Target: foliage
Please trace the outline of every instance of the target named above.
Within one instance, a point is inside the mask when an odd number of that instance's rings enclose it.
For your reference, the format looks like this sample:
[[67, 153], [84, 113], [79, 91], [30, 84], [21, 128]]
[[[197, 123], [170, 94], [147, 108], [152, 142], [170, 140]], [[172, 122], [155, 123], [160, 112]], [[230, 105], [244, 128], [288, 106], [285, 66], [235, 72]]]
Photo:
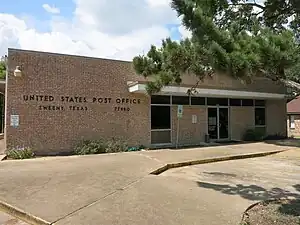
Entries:
[[15, 159], [27, 159], [32, 158], [34, 157], [34, 153], [31, 148], [27, 147], [15, 147], [17, 148], [12, 148], [6, 151], [6, 154], [8, 158]]
[[287, 138], [287, 137], [279, 133], [278, 134], [270, 135], [267, 136], [263, 139], [266, 140], [282, 140]]
[[120, 139], [113, 138], [113, 139], [106, 141], [108, 140], [85, 140], [80, 143], [75, 147], [74, 152], [75, 154], [80, 155], [95, 154], [108, 153], [119, 152], [123, 152], [128, 150], [128, 146], [126, 142]]
[[120, 139], [115, 139], [115, 138], [111, 140], [110, 139], [107, 143], [106, 152], [107, 153], [124, 152], [127, 151], [128, 147], [127, 143], [124, 141]]
[[244, 134], [243, 136], [243, 140], [246, 141], [260, 141], [264, 139], [265, 133], [262, 129], [247, 129]]
[[[134, 57], [133, 64], [137, 73], [144, 76], [153, 78], [148, 82], [147, 89], [149, 95], [157, 92], [163, 87], [172, 83], [179, 84], [183, 81], [181, 75], [186, 74], [194, 75], [201, 81], [207, 76], [211, 76], [217, 73], [229, 75], [246, 83], [252, 82], [254, 76], [263, 76], [278, 82], [288, 76], [299, 77], [296, 66], [300, 64], [300, 50], [297, 35], [299, 23], [298, 23], [300, 12], [298, 2], [290, 0], [288, 4], [278, 0], [267, 0], [264, 6], [251, 1], [237, 0], [230, 1], [224, 0], [172, 0], [171, 6], [182, 20], [184, 26], [192, 32], [192, 37], [177, 42], [168, 38], [162, 41], [162, 46], [158, 48], [152, 45], [147, 54]], [[293, 20], [287, 25], [287, 18], [294, 14]], [[280, 12], [280, 16], [274, 18]]]
[[105, 142], [102, 140], [84, 140], [75, 147], [74, 152], [75, 154], [79, 155], [96, 154], [105, 153], [106, 146], [107, 146]]
[[4, 61], [2, 60], [0, 60], [0, 79], [5, 79], [6, 77], [6, 65]]

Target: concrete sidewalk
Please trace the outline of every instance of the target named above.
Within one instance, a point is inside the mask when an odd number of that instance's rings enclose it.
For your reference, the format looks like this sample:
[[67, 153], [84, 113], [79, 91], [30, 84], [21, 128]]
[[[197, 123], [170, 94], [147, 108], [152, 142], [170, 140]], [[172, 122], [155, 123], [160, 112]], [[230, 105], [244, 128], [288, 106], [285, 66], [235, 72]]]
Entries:
[[166, 149], [160, 150], [139, 152], [137, 153], [151, 158], [160, 162], [167, 163], [173, 163], [186, 161], [200, 159], [206, 159], [210, 158], [228, 156], [246, 154], [284, 150], [294, 149], [297, 147], [289, 146], [284, 146], [273, 144], [268, 144], [261, 142], [257, 143], [237, 144], [218, 146], [206, 147], [198, 148], [174, 149]]
[[7, 214], [0, 211], [0, 224], [3, 225], [30, 225], [22, 221]]
[[[230, 145], [226, 146], [178, 150], [165, 150], [85, 156], [53, 157], [16, 161], [0, 161], [0, 191], [1, 189], [0, 200], [12, 205], [22, 210], [52, 223], [61, 224], [104, 224], [118, 224], [122, 225], [149, 224], [219, 224], [220, 220], [208, 223], [209, 219], [218, 216], [229, 221], [221, 224], [232, 224], [231, 217], [238, 216], [229, 208], [234, 207], [244, 207], [245, 203], [238, 201], [229, 207], [218, 203], [227, 202], [232, 198], [222, 196], [209, 190], [199, 191], [199, 187], [195, 188], [191, 182], [177, 183], [180, 181], [157, 176], [149, 175], [150, 172], [170, 162], [174, 163], [183, 161], [232, 155], [293, 149], [293, 147], [288, 147], [262, 143], [254, 144]], [[205, 208], [209, 209], [210, 214], [204, 215], [200, 212]], [[225, 213], [217, 214], [221, 211]]]

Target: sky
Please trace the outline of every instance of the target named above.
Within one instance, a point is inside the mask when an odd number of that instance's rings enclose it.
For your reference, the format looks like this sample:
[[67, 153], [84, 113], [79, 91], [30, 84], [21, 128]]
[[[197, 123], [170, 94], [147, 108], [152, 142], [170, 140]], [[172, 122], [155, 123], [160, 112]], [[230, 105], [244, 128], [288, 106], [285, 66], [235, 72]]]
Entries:
[[7, 54], [7, 48], [18, 48], [22, 49], [81, 55], [126, 60], [131, 60], [135, 55], [146, 53], [152, 44], [160, 46], [162, 38], [170, 37], [175, 40], [179, 40], [183, 37], [189, 37], [190, 33], [182, 26], [180, 20], [170, 6], [170, 0], [56, 0], [0, 0], [0, 56]]

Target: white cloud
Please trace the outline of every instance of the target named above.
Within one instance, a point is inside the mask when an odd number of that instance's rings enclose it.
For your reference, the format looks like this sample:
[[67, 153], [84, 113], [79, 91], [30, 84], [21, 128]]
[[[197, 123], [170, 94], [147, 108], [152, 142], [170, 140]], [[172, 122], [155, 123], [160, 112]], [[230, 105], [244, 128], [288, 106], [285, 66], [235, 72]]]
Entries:
[[146, 0], [146, 2], [147, 2], [149, 6], [154, 7], [166, 6], [170, 6], [170, 1], [168, 0]]
[[43, 4], [42, 7], [48, 12], [54, 14], [59, 14], [60, 13], [60, 9], [53, 6], [51, 6], [48, 4]]
[[192, 32], [188, 30], [182, 25], [181, 24], [178, 28], [179, 33], [180, 33], [183, 38], [191, 38], [192, 36]]
[[[160, 45], [161, 40], [171, 35], [171, 31], [166, 28], [166, 24], [178, 24], [178, 20], [174, 11], [173, 12], [169, 5], [170, 0], [133, 0], [129, 1], [119, 0], [74, 0], [76, 4], [73, 18], [69, 19], [59, 16], [53, 17], [48, 25], [50, 27], [48, 32], [40, 32], [25, 20], [12, 15], [4, 14], [0, 14], [0, 55], [5, 54], [8, 47], [14, 47], [33, 50], [46, 51], [69, 54], [74, 54], [130, 60], [136, 55], [148, 51], [151, 44]], [[188, 34], [182, 27], [178, 30], [186, 37]]]
[[[177, 22], [176, 12], [173, 11], [169, 5], [169, 3], [156, 5], [158, 7], [153, 7], [153, 0], [149, 1], [141, 0], [132, 0], [128, 1], [122, 0], [75, 0], [77, 6], [75, 11], [75, 15], [78, 22], [90, 27], [101, 31], [101, 32], [117, 34], [123, 34], [134, 30], [141, 29], [158, 25], [168, 24]], [[162, 2], [170, 2], [170, 0], [165, 0]]]

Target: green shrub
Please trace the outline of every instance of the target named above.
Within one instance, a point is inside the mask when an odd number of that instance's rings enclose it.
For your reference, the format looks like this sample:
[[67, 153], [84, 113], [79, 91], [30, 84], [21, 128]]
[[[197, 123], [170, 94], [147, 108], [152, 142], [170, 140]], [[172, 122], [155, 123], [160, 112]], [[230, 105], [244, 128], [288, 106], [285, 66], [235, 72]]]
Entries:
[[124, 152], [128, 150], [128, 146], [126, 142], [120, 139], [117, 139], [113, 138], [113, 139], [108, 141], [107, 144], [106, 151], [107, 153]]
[[265, 140], [280, 140], [287, 139], [287, 136], [285, 136], [279, 133], [277, 133], [275, 134], [266, 136], [264, 139]]
[[17, 148], [12, 148], [7, 150], [6, 153], [7, 157], [13, 159], [27, 159], [32, 158], [34, 157], [34, 153], [31, 148], [27, 147], [15, 147]]
[[265, 133], [262, 129], [247, 129], [243, 136], [243, 140], [246, 141], [260, 141], [264, 139]]
[[80, 143], [75, 147], [74, 152], [75, 154], [79, 155], [96, 154], [104, 153], [107, 151], [105, 151], [107, 146], [103, 140], [85, 140]]

